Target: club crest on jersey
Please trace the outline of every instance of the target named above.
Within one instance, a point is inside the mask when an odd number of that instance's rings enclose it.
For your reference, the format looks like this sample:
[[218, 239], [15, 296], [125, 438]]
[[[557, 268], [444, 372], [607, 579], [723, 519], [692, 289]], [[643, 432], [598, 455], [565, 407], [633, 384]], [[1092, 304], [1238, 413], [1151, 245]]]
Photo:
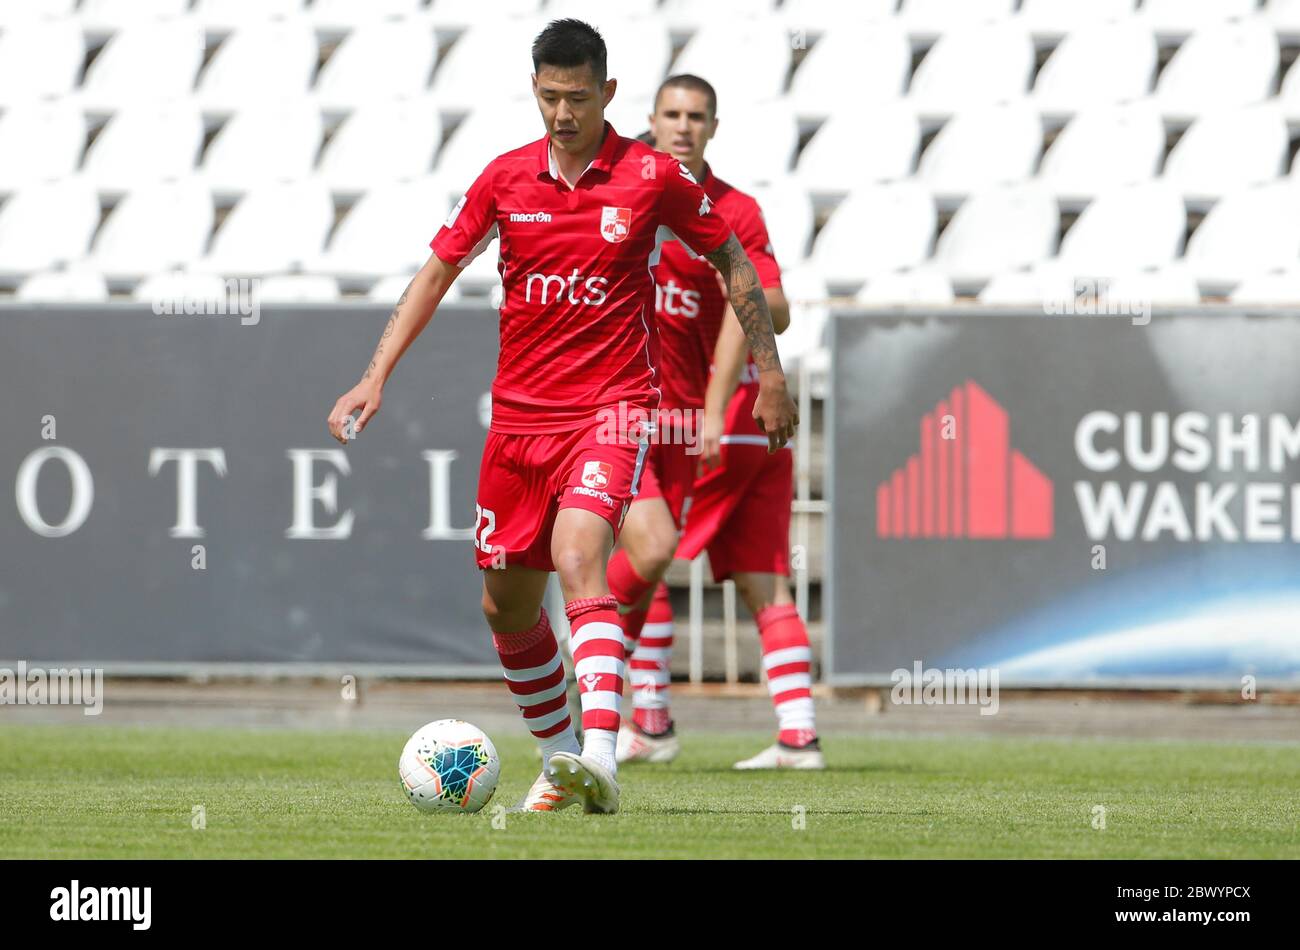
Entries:
[[619, 243], [626, 239], [630, 232], [631, 216], [631, 209], [606, 206], [602, 210], [600, 229], [601, 236], [610, 243]]
[[607, 487], [612, 473], [612, 465], [598, 460], [585, 461], [581, 481], [587, 488], [602, 489]]

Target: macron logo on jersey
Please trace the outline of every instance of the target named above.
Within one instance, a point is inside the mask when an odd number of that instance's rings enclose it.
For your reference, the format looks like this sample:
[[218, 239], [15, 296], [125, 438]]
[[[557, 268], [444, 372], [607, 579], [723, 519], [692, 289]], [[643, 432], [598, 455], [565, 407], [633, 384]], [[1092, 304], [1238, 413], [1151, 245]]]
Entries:
[[711, 203], [708, 197], [706, 195], [702, 200], [698, 210], [698, 215], [701, 216], [707, 215], [711, 209]]
[[521, 213], [511, 213], [509, 217], [510, 222], [515, 223], [551, 223], [553, 217], [549, 212], [544, 212]]

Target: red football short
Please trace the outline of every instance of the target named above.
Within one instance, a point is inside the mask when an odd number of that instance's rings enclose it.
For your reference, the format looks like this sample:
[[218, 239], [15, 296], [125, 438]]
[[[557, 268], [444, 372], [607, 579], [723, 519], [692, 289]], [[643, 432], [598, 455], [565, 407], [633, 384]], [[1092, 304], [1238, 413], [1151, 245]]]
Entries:
[[789, 538], [793, 489], [793, 454], [789, 446], [769, 455], [766, 436], [759, 432], [751, 416], [754, 394], [743, 386], [734, 396], [728, 412], [720, 466], [705, 471], [695, 483], [691, 505], [676, 557], [690, 560], [707, 549], [714, 581], [721, 582], [736, 572], [789, 575]]
[[478, 515], [475, 530], [476, 562], [480, 569], [515, 565], [553, 572], [554, 566], [551, 555], [551, 536], [556, 515], [561, 508], [580, 508], [591, 511], [608, 521], [617, 536], [626, 508], [638, 490], [648, 445], [628, 439], [610, 440], [603, 427], [594, 423], [589, 427], [553, 434], [506, 434], [489, 431], [481, 463], [476, 504]]
[[682, 528], [692, 503], [692, 494], [700, 459], [697, 429], [686, 430], [680, 425], [661, 421], [656, 436], [651, 445], [637, 500], [660, 498], [664, 500], [677, 527]]

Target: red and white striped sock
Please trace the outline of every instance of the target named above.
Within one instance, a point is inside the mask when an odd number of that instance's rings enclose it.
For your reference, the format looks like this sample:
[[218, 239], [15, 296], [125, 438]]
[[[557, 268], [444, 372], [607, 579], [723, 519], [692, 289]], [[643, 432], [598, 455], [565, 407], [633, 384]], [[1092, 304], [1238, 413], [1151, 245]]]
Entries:
[[671, 725], [670, 704], [670, 669], [673, 640], [673, 615], [667, 587], [661, 582], [656, 589], [641, 636], [628, 664], [634, 702], [634, 722], [646, 733], [654, 735], [666, 732]]
[[648, 610], [635, 607], [653, 585], [640, 576], [633, 566], [624, 549], [620, 548], [612, 556], [607, 566], [607, 582], [611, 593], [617, 601], [621, 627], [624, 633], [625, 654], [631, 655], [647, 617]]
[[493, 641], [504, 670], [506, 682], [523, 715], [525, 722], [542, 749], [544, 769], [552, 753], [559, 751], [578, 752], [579, 748], [568, 710], [564, 669], [556, 640], [544, 607], [537, 623], [530, 629], [515, 633], [493, 633]]
[[623, 686], [624, 664], [623, 632], [619, 622], [616, 598], [606, 595], [566, 602], [566, 611], [571, 627], [571, 645], [582, 710], [583, 740], [583, 756], [592, 758], [612, 773], [616, 771], [615, 747], [620, 722], [619, 709]]
[[764, 607], [756, 616], [769, 692], [778, 718], [779, 740], [786, 745], [803, 747], [816, 739], [815, 713], [811, 692], [811, 651], [805, 626], [793, 604]]

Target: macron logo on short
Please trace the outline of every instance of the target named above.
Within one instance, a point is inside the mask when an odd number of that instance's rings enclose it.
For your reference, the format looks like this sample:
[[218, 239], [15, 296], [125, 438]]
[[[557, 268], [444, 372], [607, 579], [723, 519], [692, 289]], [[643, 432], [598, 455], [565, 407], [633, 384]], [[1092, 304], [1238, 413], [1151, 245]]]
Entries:
[[876, 488], [877, 537], [886, 538], [915, 538], [1046, 539], [1054, 535], [1053, 482], [1010, 444], [1009, 413], [977, 384], [969, 379], [920, 419], [920, 450]]
[[530, 213], [511, 213], [509, 219], [511, 223], [551, 223], [552, 219], [552, 215], [547, 212], [534, 212]]

